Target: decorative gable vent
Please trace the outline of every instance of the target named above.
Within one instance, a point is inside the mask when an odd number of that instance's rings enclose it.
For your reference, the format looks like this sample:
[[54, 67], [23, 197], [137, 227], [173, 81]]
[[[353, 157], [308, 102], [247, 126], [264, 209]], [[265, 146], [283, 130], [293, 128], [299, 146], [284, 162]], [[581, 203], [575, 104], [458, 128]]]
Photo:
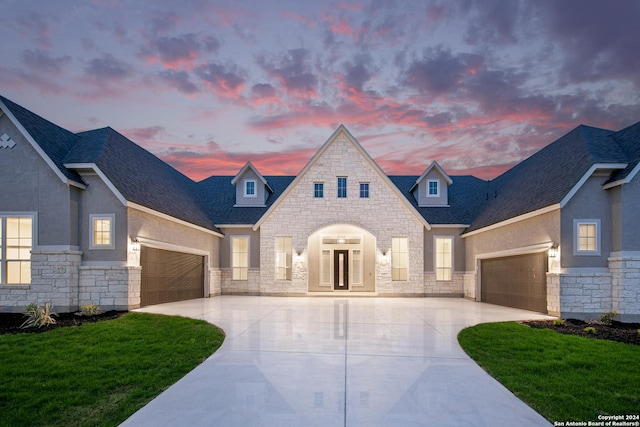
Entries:
[[0, 137], [0, 148], [5, 148], [9, 149], [13, 148], [16, 144], [6, 133], [1, 136]]

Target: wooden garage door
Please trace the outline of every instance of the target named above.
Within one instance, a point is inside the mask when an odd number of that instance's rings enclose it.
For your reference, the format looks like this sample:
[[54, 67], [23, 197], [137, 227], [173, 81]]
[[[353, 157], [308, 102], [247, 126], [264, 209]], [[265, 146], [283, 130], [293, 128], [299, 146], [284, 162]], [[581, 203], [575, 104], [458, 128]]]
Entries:
[[141, 251], [141, 265], [142, 269], [141, 288], [141, 306], [204, 297], [204, 257], [196, 255], [157, 249], [144, 246]]
[[481, 300], [485, 302], [547, 313], [546, 279], [547, 265], [547, 251], [538, 253], [500, 258], [481, 260]]

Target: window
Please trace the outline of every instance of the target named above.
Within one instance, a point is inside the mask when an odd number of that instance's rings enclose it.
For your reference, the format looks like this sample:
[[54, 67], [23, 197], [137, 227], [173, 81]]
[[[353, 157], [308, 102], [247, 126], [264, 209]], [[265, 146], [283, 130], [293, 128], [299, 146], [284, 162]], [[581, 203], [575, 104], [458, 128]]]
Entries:
[[392, 281], [406, 281], [408, 276], [408, 238], [392, 238], [392, 250], [391, 254], [392, 262]]
[[600, 255], [600, 220], [574, 220], [575, 246], [574, 254], [578, 255]]
[[427, 183], [428, 183], [427, 188], [427, 196], [430, 197], [438, 197], [439, 195], [439, 181], [437, 180], [428, 180]]
[[360, 183], [360, 198], [369, 198], [369, 183]]
[[10, 285], [27, 284], [31, 284], [31, 251], [33, 247], [33, 217], [27, 216], [4, 217], [0, 216], [0, 283], [4, 283]]
[[276, 237], [276, 280], [291, 280], [292, 264], [292, 241], [291, 237]]
[[321, 182], [316, 182], [318, 183], [314, 183], [314, 198], [323, 198], [324, 196], [324, 184]]
[[114, 233], [115, 215], [111, 214], [92, 214], [90, 217], [90, 249], [115, 249], [114, 238]]
[[451, 237], [435, 237], [435, 259], [436, 281], [452, 281], [452, 260], [453, 254], [452, 250], [453, 242]]
[[338, 177], [337, 180], [337, 197], [340, 198], [346, 198], [347, 196], [347, 178], [345, 177]]
[[322, 265], [322, 269], [321, 280], [323, 284], [331, 284], [331, 250], [322, 250], [322, 259], [321, 261]]
[[231, 237], [232, 251], [232, 280], [248, 280], [248, 237]]
[[256, 181], [254, 180], [247, 180], [246, 179], [244, 188], [245, 188], [244, 196], [247, 197], [256, 197]]

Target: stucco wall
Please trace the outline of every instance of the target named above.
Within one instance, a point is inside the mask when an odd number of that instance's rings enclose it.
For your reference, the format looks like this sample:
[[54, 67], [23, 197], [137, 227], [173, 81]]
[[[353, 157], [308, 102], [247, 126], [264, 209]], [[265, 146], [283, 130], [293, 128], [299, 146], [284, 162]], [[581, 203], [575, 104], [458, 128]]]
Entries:
[[[371, 166], [366, 159], [341, 132], [299, 180], [295, 186], [262, 224], [261, 231], [261, 293], [272, 293], [275, 282], [275, 237], [289, 235], [296, 250], [302, 250], [305, 263], [319, 261], [308, 259], [308, 237], [315, 231], [334, 224], [351, 224], [369, 231], [377, 240], [377, 259], [381, 252], [390, 253], [392, 237], [407, 237], [409, 244], [409, 281], [391, 282], [391, 262], [378, 262], [376, 266], [376, 291], [380, 294], [411, 294], [424, 292], [423, 263], [423, 225]], [[302, 266], [303, 273], [296, 275], [287, 288], [289, 293], [303, 294], [307, 292], [307, 280], [306, 267]], [[337, 199], [337, 179], [340, 175], [348, 177], [347, 198]], [[366, 199], [359, 198], [359, 182], [369, 182], [370, 194]], [[314, 182], [324, 182], [324, 198], [314, 199]]]
[[622, 228], [621, 238], [622, 244], [620, 251], [640, 251], [640, 221], [638, 221], [638, 216], [640, 204], [640, 174], [638, 174], [631, 182], [622, 186], [622, 205], [623, 211], [621, 216]]
[[461, 232], [464, 230], [460, 228], [442, 228], [438, 227], [430, 230], [424, 229], [424, 264], [425, 272], [434, 272], [435, 260], [435, 256], [434, 252], [435, 248], [435, 237], [453, 237], [453, 270], [460, 272], [465, 271], [466, 267], [465, 239], [461, 239]]

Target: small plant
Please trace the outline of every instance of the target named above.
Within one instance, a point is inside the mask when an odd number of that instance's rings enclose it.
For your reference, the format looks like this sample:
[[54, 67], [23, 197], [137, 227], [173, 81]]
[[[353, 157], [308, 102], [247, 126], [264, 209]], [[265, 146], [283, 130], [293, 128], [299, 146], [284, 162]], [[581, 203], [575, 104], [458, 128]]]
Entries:
[[600, 317], [601, 322], [606, 325], [611, 325], [613, 321], [613, 319], [618, 313], [614, 310], [613, 312], [609, 312], [601, 314]]
[[53, 316], [57, 316], [57, 313], [53, 312], [53, 306], [50, 302], [46, 302], [43, 307], [36, 303], [29, 304], [26, 308], [24, 314], [27, 318], [20, 328], [39, 327], [46, 326], [57, 323]]
[[553, 324], [555, 326], [562, 326], [564, 324], [564, 320], [562, 319], [554, 319]]
[[584, 328], [584, 331], [589, 334], [594, 334], [596, 333], [596, 329], [593, 327], [588, 327]]
[[80, 305], [80, 310], [82, 315], [85, 316], [92, 316], [97, 314], [100, 312], [99, 307], [99, 305], [91, 303], [86, 304]]

